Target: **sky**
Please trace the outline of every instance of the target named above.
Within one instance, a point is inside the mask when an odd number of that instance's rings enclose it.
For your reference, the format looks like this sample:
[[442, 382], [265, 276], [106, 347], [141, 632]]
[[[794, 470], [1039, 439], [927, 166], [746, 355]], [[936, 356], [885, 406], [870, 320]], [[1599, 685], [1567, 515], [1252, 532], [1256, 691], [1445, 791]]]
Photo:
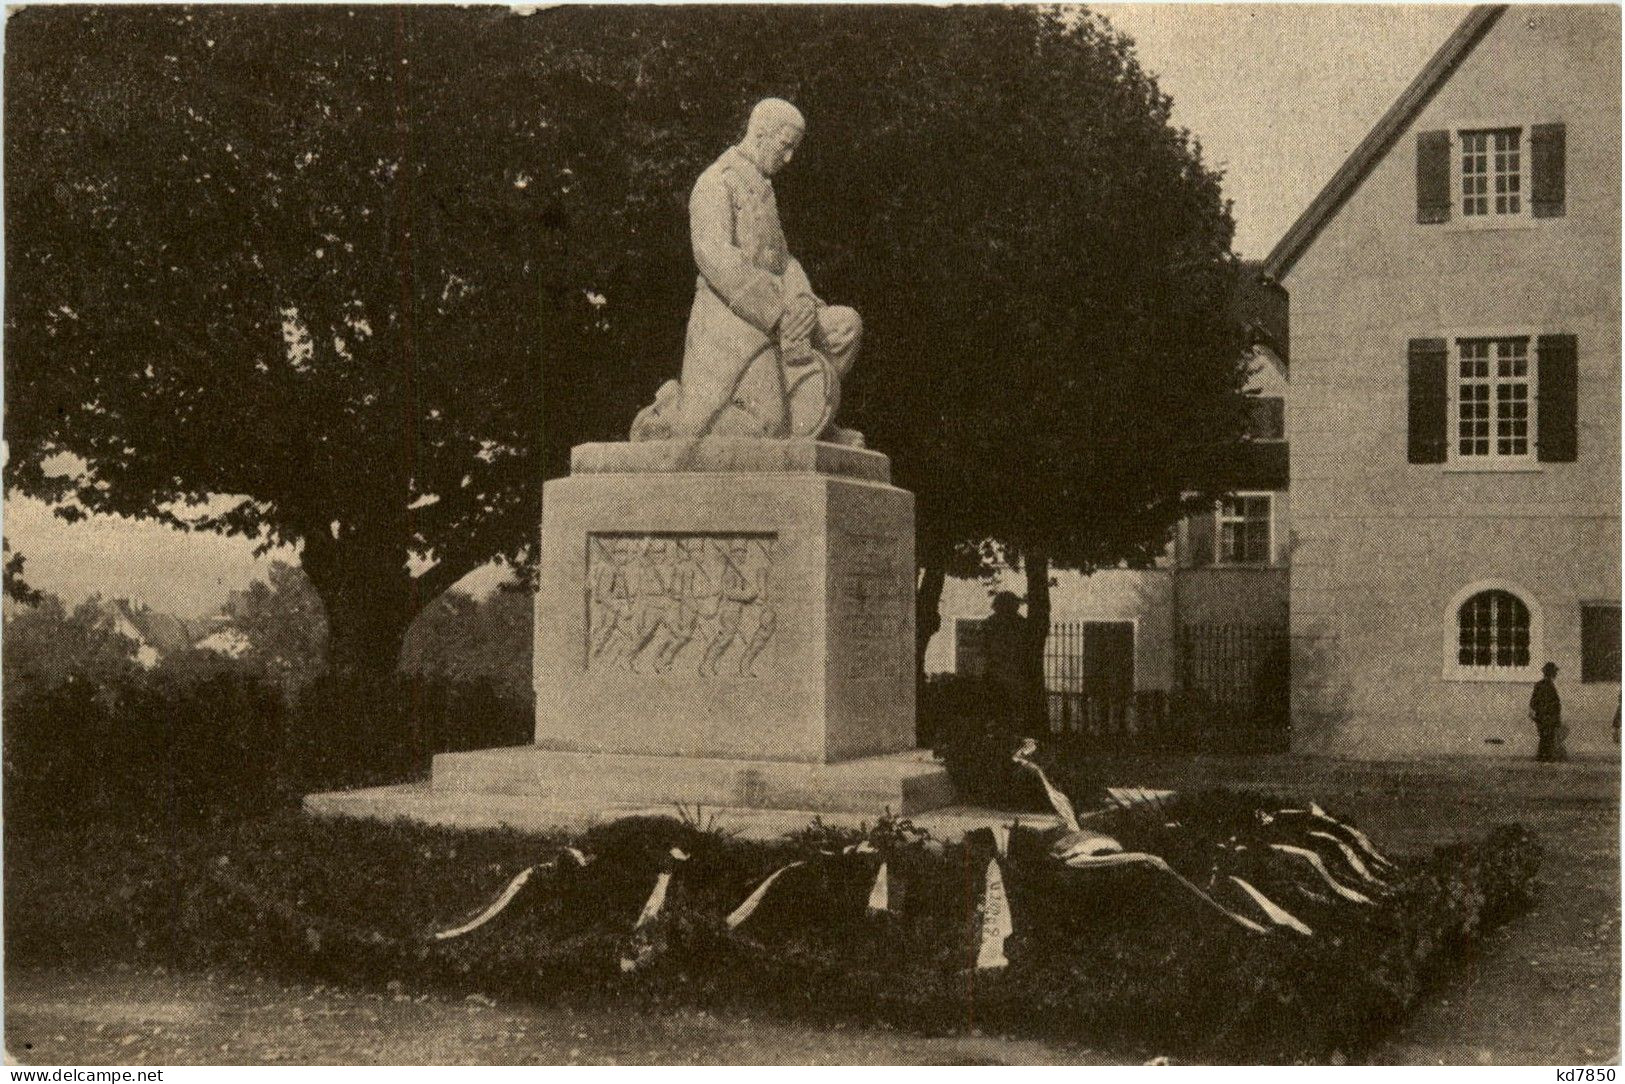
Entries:
[[[1141, 64], [1173, 99], [1173, 121], [1194, 133], [1209, 166], [1221, 169], [1237, 225], [1235, 248], [1245, 258], [1262, 258], [1458, 23], [1467, 9], [1451, 5], [1229, 4], [1101, 4], [1094, 8], [1135, 41]], [[6, 498], [0, 529], [25, 559], [28, 582], [74, 603], [93, 593], [131, 599], [187, 618], [217, 611], [230, 591], [247, 585], [272, 559], [295, 560], [291, 550], [255, 557], [251, 541], [175, 531], [155, 524], [102, 516], [68, 525], [33, 500]], [[468, 588], [486, 589], [501, 577], [485, 568], [464, 583]]]

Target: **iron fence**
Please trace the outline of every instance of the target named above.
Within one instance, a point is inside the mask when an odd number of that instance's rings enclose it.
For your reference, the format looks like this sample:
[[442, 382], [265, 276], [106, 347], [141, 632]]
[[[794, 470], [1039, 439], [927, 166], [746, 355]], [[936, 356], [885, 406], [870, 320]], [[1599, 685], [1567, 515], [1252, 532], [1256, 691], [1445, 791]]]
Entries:
[[1158, 750], [1255, 752], [1285, 750], [1289, 734], [1289, 641], [1287, 631], [1277, 625], [1193, 624], [1181, 626], [1176, 639], [1176, 682], [1173, 691], [1135, 690], [1135, 626], [1129, 622], [1063, 622], [1052, 624], [1044, 653], [1044, 675], [1049, 729], [1053, 735], [1102, 751], [1154, 751]]

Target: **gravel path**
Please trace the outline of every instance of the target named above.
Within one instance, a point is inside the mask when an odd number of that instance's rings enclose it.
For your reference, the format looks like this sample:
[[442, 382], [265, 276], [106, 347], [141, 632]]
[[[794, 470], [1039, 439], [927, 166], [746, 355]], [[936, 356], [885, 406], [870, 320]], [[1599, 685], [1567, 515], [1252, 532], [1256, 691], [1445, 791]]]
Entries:
[[931, 1038], [873, 1029], [821, 1028], [690, 1011], [635, 1016], [602, 1009], [579, 1011], [399, 990], [383, 993], [258, 978], [115, 968], [88, 974], [51, 970], [16, 971], [6, 975], [6, 1046], [20, 1063], [48, 1065], [329, 1064], [997, 1064], [1110, 1063], [1102, 1055], [1030, 1042], [978, 1037]]

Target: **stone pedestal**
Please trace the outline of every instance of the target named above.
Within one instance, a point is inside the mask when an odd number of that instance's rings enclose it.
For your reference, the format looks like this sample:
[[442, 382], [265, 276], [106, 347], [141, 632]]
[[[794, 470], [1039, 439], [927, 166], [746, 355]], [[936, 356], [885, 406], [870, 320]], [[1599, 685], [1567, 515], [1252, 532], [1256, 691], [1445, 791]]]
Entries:
[[815, 443], [714, 439], [587, 445], [575, 449], [572, 477], [548, 483], [545, 493], [535, 644], [536, 745], [558, 751], [739, 759], [827, 764], [910, 749], [914, 743], [913, 496], [889, 484], [889, 462], [879, 453]]
[[731, 831], [762, 839], [802, 827], [817, 815], [832, 823], [870, 823], [887, 812], [913, 818], [951, 836], [987, 822], [984, 812], [947, 809], [953, 792], [945, 771], [915, 745], [913, 496], [889, 484], [889, 461], [879, 453], [813, 442], [710, 438], [577, 446], [571, 476], [546, 484], [535, 629], [536, 745], [436, 756], [430, 783], [310, 796], [306, 807], [325, 814], [419, 819], [440, 825], [580, 828], [627, 815], [674, 814], [678, 806], [703, 806]]

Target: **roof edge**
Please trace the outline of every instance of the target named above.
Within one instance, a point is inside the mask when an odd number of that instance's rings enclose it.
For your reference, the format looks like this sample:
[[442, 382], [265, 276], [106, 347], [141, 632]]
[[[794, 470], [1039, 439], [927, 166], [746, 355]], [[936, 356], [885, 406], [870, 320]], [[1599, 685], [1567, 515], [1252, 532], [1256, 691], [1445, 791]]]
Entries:
[[1278, 280], [1288, 273], [1303, 253], [1391, 147], [1395, 141], [1510, 5], [1491, 4], [1474, 6], [1418, 74], [1367, 134], [1264, 260], [1264, 272]]

